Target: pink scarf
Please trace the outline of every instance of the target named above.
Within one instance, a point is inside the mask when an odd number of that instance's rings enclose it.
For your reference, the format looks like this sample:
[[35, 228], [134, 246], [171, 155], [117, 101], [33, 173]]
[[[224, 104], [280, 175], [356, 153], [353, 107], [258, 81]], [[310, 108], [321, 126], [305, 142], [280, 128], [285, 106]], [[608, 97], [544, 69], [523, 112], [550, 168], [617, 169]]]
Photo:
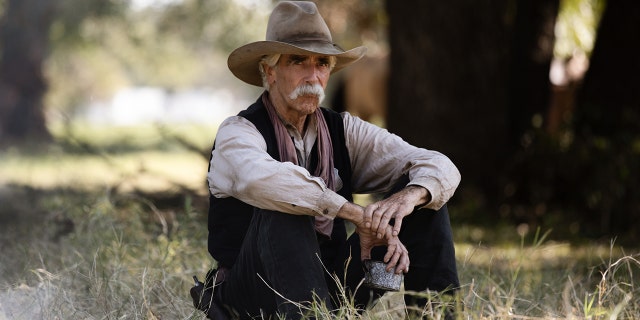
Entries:
[[[319, 177], [323, 180], [328, 188], [336, 192], [333, 171], [334, 166], [333, 157], [333, 150], [332, 143], [327, 124], [321, 110], [318, 108], [314, 113], [317, 125], [317, 138], [318, 164], [313, 174], [314, 176]], [[285, 126], [278, 116], [274, 107], [268, 97], [268, 92], [265, 91], [262, 96], [262, 101], [269, 115], [270, 120], [274, 127], [279, 151], [280, 161], [284, 162], [288, 161], [298, 165], [298, 161], [295, 146]], [[329, 237], [331, 236], [334, 221], [322, 216], [315, 216], [315, 230]]]

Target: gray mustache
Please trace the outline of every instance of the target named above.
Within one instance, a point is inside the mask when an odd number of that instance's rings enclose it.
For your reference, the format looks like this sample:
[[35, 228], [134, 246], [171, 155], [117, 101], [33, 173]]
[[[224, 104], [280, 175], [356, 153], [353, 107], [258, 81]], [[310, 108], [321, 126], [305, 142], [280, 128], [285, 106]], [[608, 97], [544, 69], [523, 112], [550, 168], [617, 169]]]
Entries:
[[323, 101], [325, 95], [324, 90], [319, 84], [305, 84], [297, 87], [289, 96], [290, 99], [294, 100], [303, 95], [314, 95], [318, 97], [319, 103]]

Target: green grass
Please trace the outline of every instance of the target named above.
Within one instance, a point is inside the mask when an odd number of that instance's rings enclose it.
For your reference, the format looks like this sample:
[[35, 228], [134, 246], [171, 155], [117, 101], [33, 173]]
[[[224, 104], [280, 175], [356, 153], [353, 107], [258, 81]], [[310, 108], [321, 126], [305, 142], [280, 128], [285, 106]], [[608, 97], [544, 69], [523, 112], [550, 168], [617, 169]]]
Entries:
[[[43, 151], [11, 149], [1, 151], [0, 160], [0, 319], [85, 319], [203, 319], [203, 315], [193, 308], [188, 292], [193, 274], [201, 277], [215, 264], [206, 251], [206, 158], [169, 138], [152, 140], [159, 135], [153, 126], [142, 134], [103, 128], [104, 136], [85, 127], [82, 135], [57, 135], [58, 143]], [[476, 226], [454, 225], [458, 265], [462, 286], [457, 300], [451, 301], [434, 293], [415, 293], [427, 296], [433, 303], [424, 311], [433, 318], [440, 318], [440, 306], [447, 303], [458, 309], [459, 318], [470, 319], [640, 319], [639, 254], [635, 248], [625, 249], [613, 243], [586, 243], [579, 245], [555, 241], [552, 233], [503, 226], [489, 229]], [[309, 311], [322, 318], [345, 319], [399, 319], [406, 311], [399, 293], [388, 294], [372, 309], [358, 314], [345, 295], [343, 305], [334, 316], [319, 305]], [[199, 128], [179, 134], [199, 137], [203, 140], [194, 144], [208, 147]], [[141, 135], [151, 141], [149, 145], [136, 142]], [[128, 147], [117, 146], [121, 141], [128, 141]]]

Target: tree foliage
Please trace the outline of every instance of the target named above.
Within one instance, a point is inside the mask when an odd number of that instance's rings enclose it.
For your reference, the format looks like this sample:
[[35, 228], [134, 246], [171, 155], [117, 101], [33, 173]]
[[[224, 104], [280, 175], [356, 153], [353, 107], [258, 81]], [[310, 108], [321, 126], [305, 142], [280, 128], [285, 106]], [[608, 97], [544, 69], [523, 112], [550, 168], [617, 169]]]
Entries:
[[[109, 97], [116, 90], [125, 86], [154, 86], [172, 90], [179, 90], [186, 87], [211, 86], [223, 84], [228, 79], [218, 77], [225, 65], [223, 56], [233, 47], [245, 41], [257, 39], [264, 28], [266, 13], [260, 7], [250, 10], [229, 0], [217, 1], [186, 0], [135, 9], [128, 7], [114, 14], [98, 19], [87, 19], [78, 27], [76, 40], [67, 45], [58, 46], [50, 62], [52, 78], [82, 79], [83, 85], [77, 87], [57, 86], [50, 93], [51, 105], [61, 108], [78, 107], [90, 99]], [[68, 73], [69, 69], [78, 73]]]

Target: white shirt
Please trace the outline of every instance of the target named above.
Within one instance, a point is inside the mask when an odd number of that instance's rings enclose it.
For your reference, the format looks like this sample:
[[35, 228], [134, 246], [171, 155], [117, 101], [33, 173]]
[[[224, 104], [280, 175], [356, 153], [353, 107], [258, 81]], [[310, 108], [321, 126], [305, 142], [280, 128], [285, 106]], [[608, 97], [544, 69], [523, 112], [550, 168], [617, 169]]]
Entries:
[[[241, 116], [233, 116], [226, 119], [218, 129], [208, 179], [211, 194], [217, 198], [234, 197], [255, 207], [293, 214], [322, 216], [333, 219], [339, 210], [348, 200], [327, 188], [322, 179], [312, 176], [307, 169], [289, 162], [281, 162], [274, 159], [267, 153], [267, 145], [262, 135], [252, 122]], [[407, 185], [417, 185], [426, 188], [433, 198], [424, 207], [438, 210], [453, 196], [461, 178], [460, 173], [450, 159], [438, 152], [412, 146], [396, 135], [351, 115], [345, 112], [341, 114], [345, 130], [345, 142], [351, 160], [353, 192], [365, 194], [389, 191], [403, 174], [408, 174], [410, 181]], [[310, 151], [317, 135], [317, 127], [311, 122], [303, 136], [289, 129], [299, 156], [304, 155], [308, 158]]]

